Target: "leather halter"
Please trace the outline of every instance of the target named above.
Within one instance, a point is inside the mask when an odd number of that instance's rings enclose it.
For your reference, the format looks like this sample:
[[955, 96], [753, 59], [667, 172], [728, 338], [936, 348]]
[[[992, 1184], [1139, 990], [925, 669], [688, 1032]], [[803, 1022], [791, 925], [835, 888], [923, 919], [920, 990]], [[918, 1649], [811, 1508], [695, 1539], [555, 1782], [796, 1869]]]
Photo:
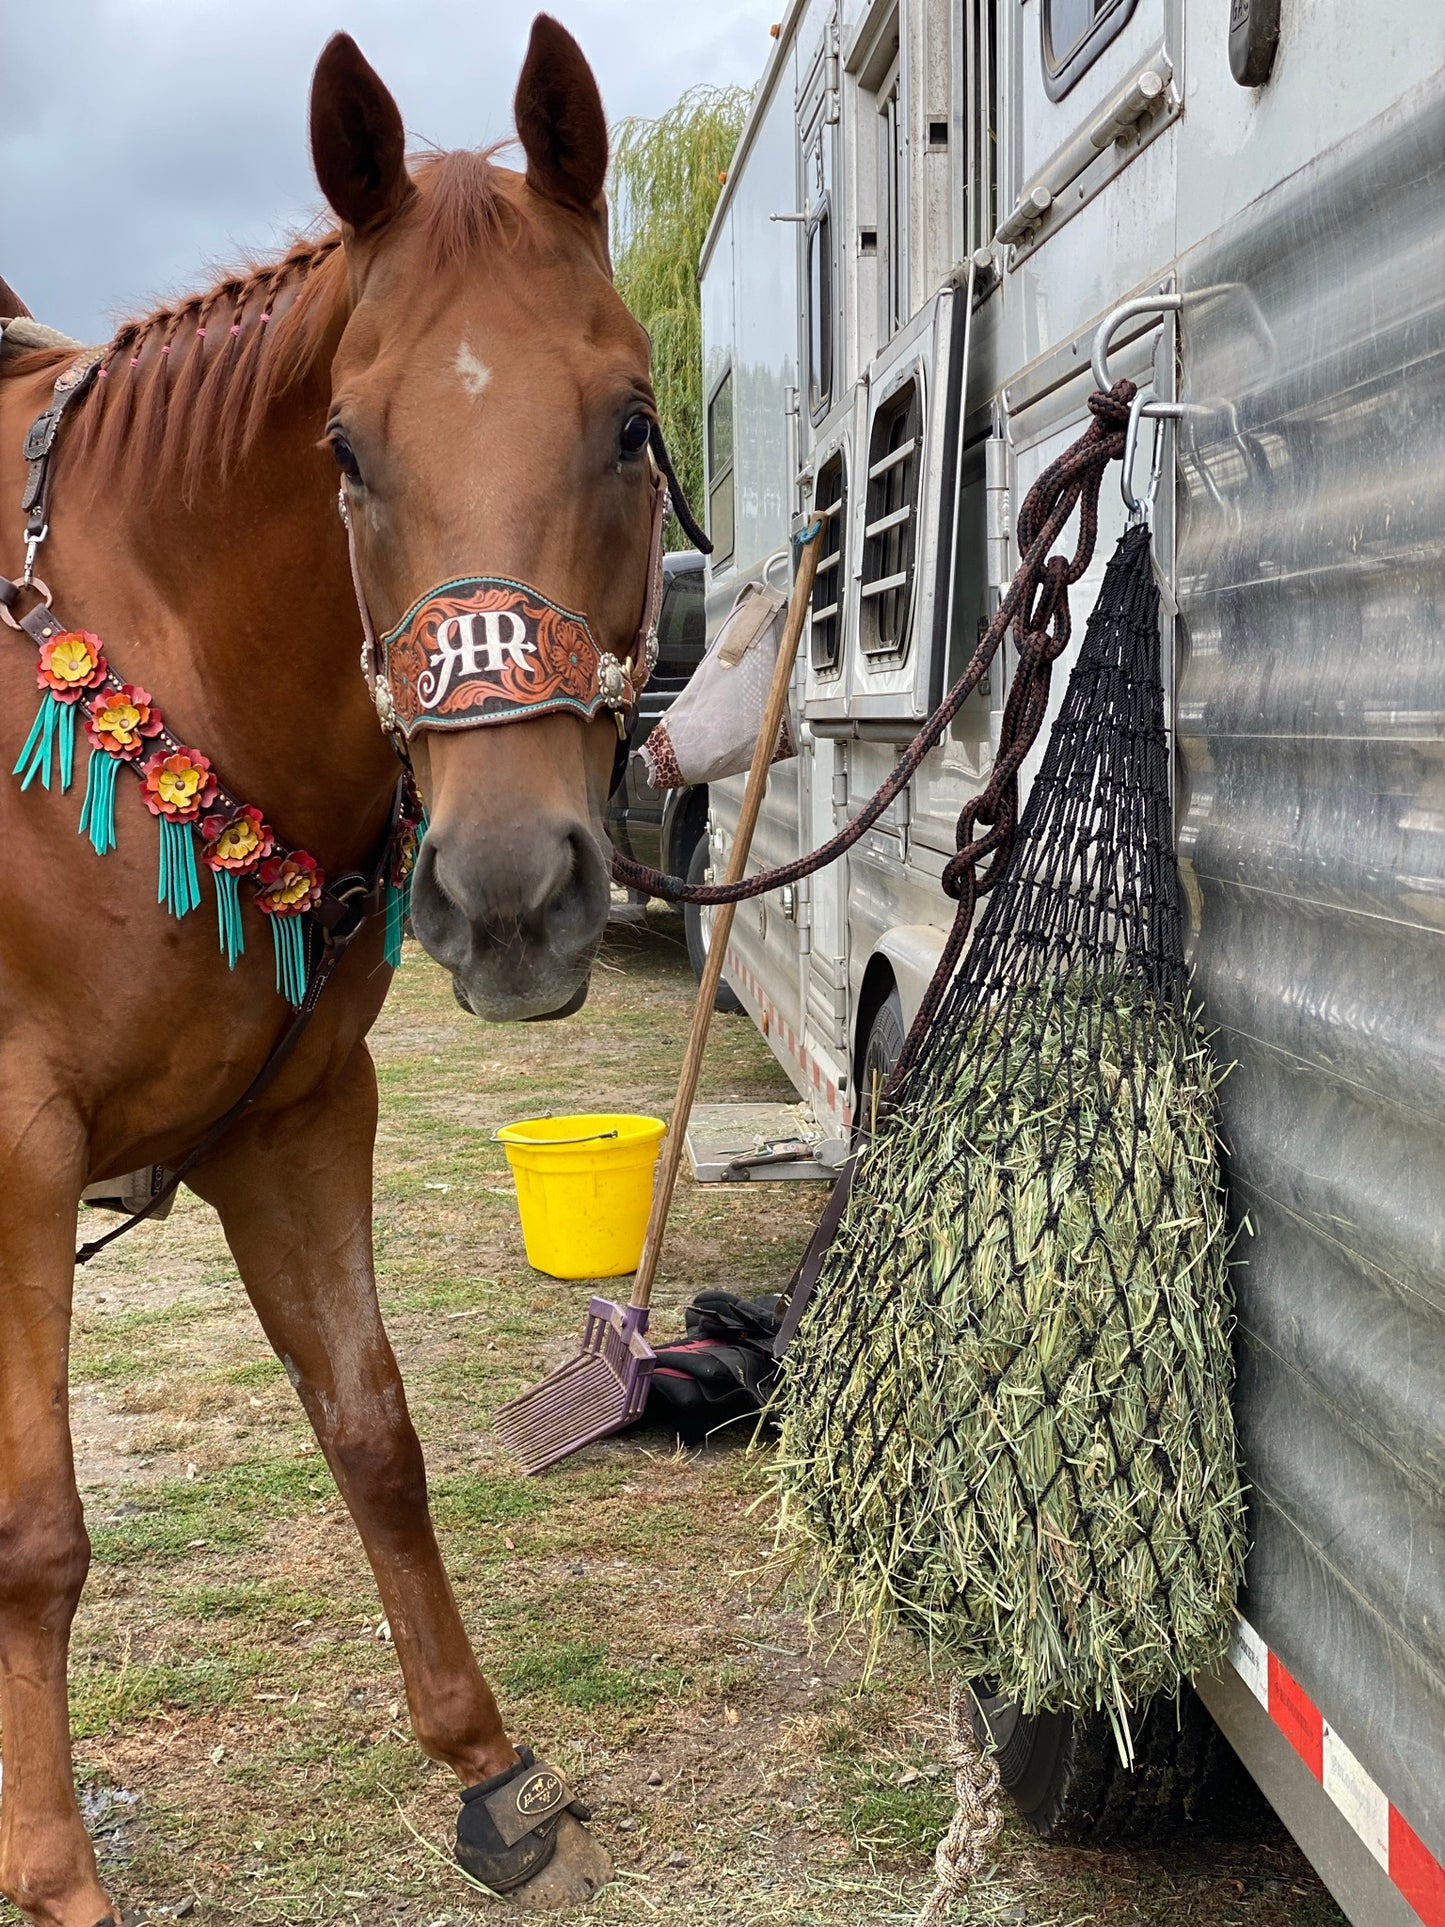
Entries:
[[547, 712], [568, 711], [590, 722], [604, 709], [614, 714], [620, 739], [628, 736], [640, 695], [656, 664], [663, 577], [663, 537], [670, 501], [668, 484], [650, 447], [651, 525], [646, 592], [637, 630], [625, 659], [599, 646], [586, 616], [566, 609], [527, 584], [496, 576], [459, 576], [425, 592], [394, 628], [378, 639], [361, 574], [354, 529], [344, 481], [338, 491], [338, 507], [347, 532], [351, 572], [364, 638], [360, 661], [382, 726], [405, 762], [410, 738], [421, 729], [460, 729], [523, 721]]

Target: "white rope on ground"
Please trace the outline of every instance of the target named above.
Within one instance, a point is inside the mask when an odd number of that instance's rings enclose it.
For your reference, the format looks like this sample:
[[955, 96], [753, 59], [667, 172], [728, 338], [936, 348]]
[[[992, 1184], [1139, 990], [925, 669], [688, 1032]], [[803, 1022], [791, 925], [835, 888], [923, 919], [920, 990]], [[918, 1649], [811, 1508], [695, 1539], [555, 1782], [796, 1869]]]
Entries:
[[983, 1752], [976, 1738], [969, 1709], [971, 1694], [965, 1682], [955, 1679], [950, 1695], [948, 1760], [955, 1773], [956, 1812], [934, 1855], [937, 1883], [914, 1927], [945, 1927], [954, 1904], [984, 1868], [1003, 1821], [999, 1798], [1000, 1777], [995, 1755]]

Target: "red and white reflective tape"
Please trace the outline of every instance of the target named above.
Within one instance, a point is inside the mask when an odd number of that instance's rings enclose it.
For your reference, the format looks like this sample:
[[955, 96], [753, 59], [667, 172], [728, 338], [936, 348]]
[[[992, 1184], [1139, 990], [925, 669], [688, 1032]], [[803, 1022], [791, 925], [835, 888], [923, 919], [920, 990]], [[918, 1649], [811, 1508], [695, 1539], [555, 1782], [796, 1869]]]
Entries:
[[1229, 1656], [1235, 1671], [1261, 1704], [1329, 1798], [1426, 1926], [1445, 1927], [1445, 1870], [1256, 1630], [1241, 1616]]
[[801, 1071], [805, 1087], [810, 1086], [813, 1093], [811, 1103], [820, 1120], [835, 1123], [846, 1134], [852, 1122], [849, 1108], [832, 1075], [805, 1048], [804, 1043], [782, 1012], [765, 991], [761, 982], [736, 949], [730, 946], [726, 954], [725, 974], [728, 983], [741, 998], [758, 1012], [763, 1033], [777, 1054], [787, 1056]]

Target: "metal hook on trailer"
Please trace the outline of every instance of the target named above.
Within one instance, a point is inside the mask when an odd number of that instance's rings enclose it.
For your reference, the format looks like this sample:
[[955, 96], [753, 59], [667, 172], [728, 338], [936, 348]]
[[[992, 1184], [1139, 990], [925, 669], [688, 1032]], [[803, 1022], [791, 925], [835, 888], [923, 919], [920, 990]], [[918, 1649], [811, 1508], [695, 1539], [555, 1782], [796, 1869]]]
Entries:
[[[1183, 309], [1184, 296], [1176, 291], [1133, 298], [1120, 304], [1107, 315], [1096, 330], [1092, 348], [1091, 367], [1096, 388], [1106, 393], [1112, 388], [1114, 379], [1109, 370], [1108, 357], [1113, 338], [1125, 323], [1140, 316], [1178, 313]], [[1153, 401], [1148, 412], [1155, 415], [1162, 414], [1169, 405]]]

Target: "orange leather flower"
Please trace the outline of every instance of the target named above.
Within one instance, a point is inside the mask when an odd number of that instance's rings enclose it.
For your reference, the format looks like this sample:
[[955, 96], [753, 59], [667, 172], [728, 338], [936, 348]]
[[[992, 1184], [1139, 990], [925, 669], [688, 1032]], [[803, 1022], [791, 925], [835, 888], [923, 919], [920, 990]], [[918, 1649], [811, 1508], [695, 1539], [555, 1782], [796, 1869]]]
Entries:
[[183, 822], [194, 821], [214, 797], [217, 785], [208, 758], [185, 747], [170, 753], [161, 752], [151, 758], [144, 770], [143, 794], [146, 805], [153, 815]]
[[203, 859], [212, 870], [244, 874], [256, 869], [275, 849], [275, 836], [260, 810], [253, 806], [243, 806], [235, 815], [219, 814], [205, 818], [201, 826]]
[[157, 734], [162, 726], [161, 715], [152, 707], [150, 693], [136, 685], [123, 685], [118, 689], [105, 689], [91, 702], [86, 723], [87, 734], [94, 745], [124, 760], [133, 761], [142, 753], [147, 739]]
[[275, 915], [293, 915], [312, 908], [319, 901], [324, 881], [324, 874], [314, 858], [304, 851], [296, 850], [261, 864], [256, 876], [256, 905], [265, 913]]
[[76, 630], [64, 632], [40, 644], [36, 671], [38, 687], [51, 692], [61, 702], [75, 702], [86, 692], [104, 684], [107, 673], [99, 638], [89, 632]]

